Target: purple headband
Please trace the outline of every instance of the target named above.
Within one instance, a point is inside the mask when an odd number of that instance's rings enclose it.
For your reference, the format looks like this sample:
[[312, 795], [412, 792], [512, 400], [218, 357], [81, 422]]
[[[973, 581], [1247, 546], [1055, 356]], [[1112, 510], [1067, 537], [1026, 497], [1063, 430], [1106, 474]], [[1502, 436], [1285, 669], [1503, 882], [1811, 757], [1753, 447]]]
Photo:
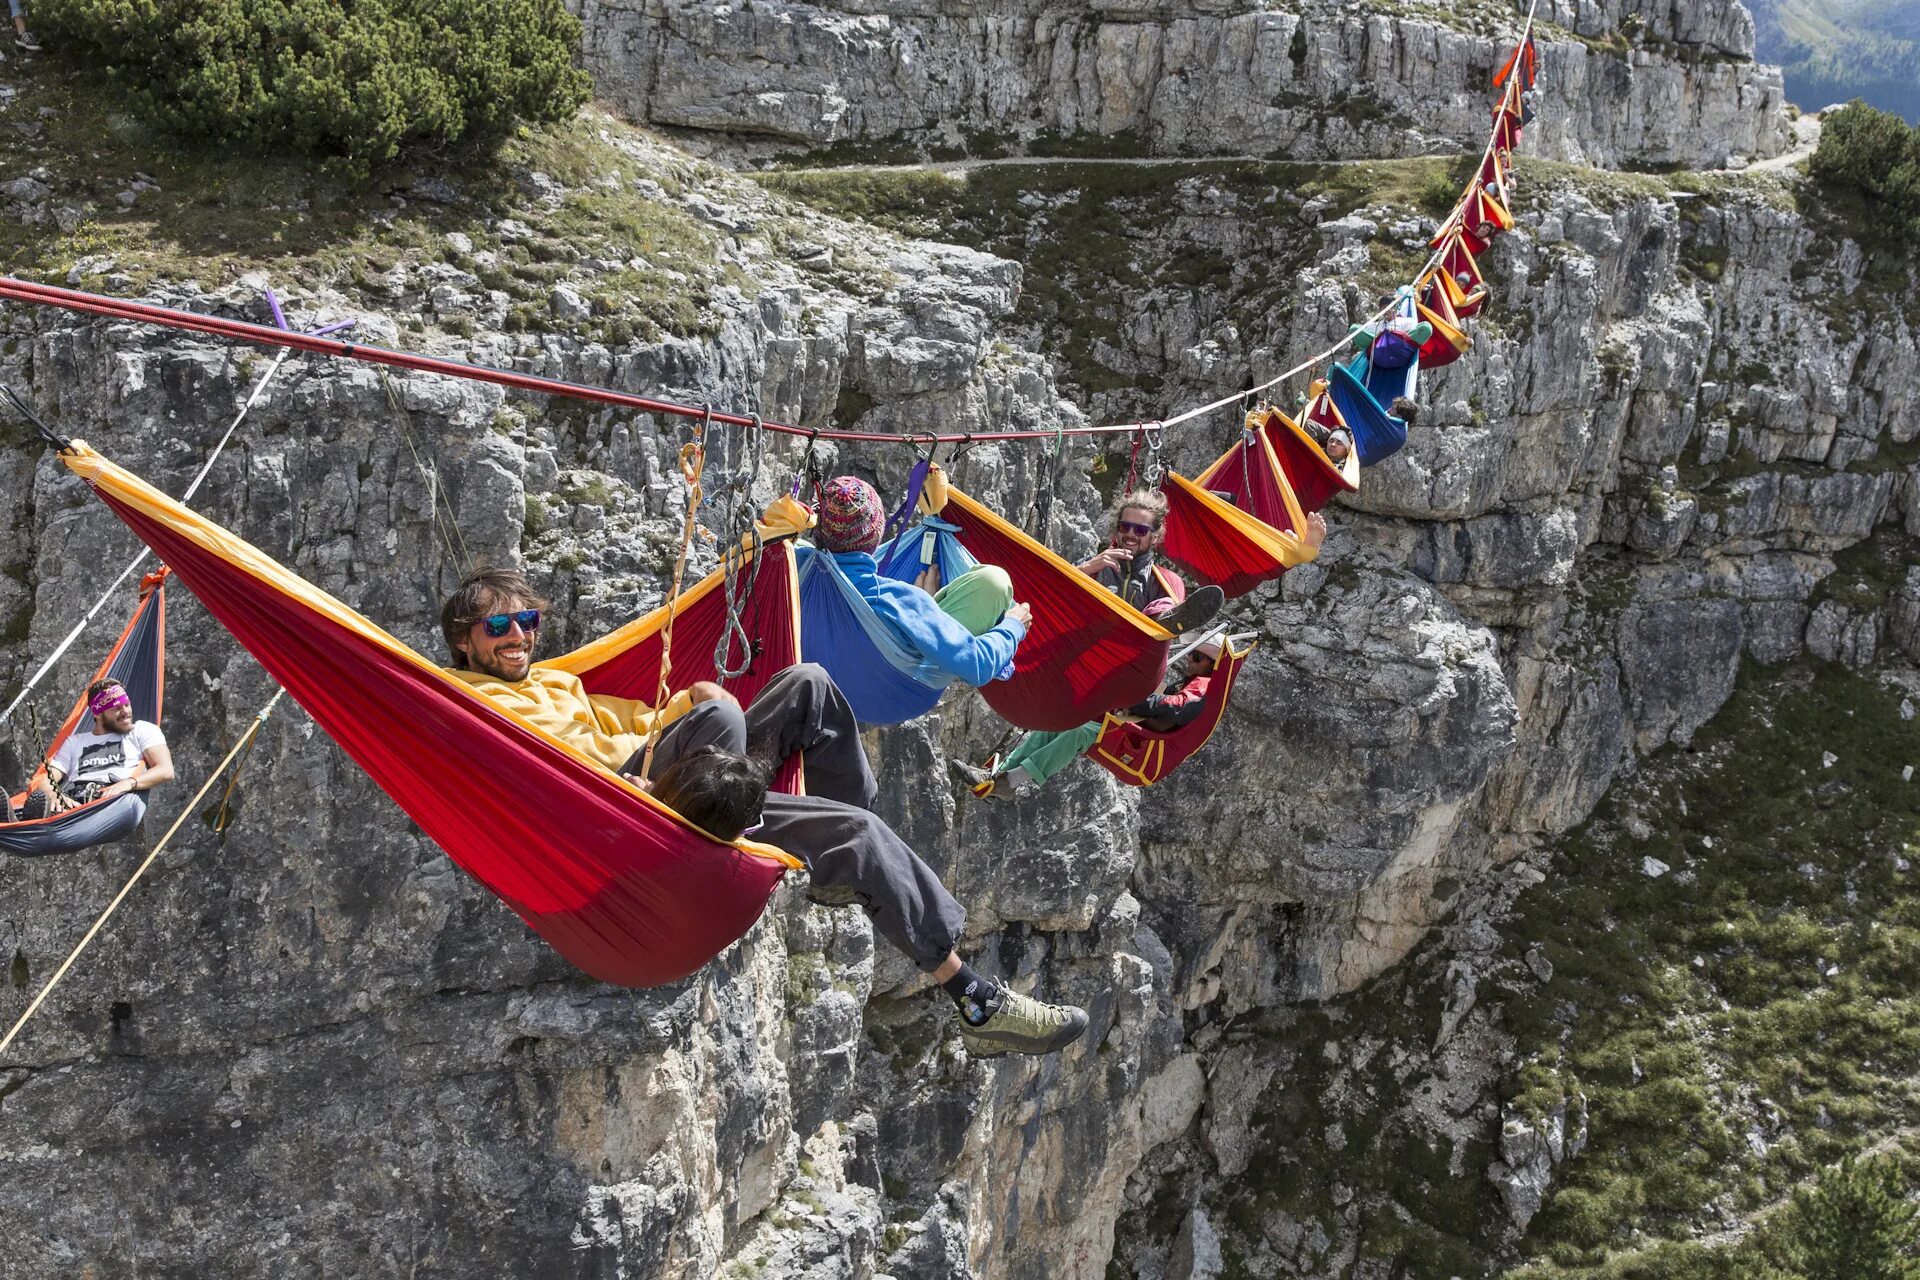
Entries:
[[116, 686], [101, 691], [93, 697], [89, 704], [90, 713], [97, 716], [117, 707], [130, 704], [130, 697], [123, 688]]

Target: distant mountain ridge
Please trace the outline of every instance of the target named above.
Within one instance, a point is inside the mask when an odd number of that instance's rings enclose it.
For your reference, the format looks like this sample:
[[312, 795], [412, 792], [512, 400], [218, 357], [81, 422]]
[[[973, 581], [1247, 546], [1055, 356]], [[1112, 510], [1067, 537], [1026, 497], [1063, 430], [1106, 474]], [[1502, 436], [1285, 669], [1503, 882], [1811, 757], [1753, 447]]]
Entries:
[[1857, 97], [1920, 125], [1920, 0], [1746, 0], [1755, 17], [1758, 60], [1782, 66], [1788, 98], [1809, 111]]

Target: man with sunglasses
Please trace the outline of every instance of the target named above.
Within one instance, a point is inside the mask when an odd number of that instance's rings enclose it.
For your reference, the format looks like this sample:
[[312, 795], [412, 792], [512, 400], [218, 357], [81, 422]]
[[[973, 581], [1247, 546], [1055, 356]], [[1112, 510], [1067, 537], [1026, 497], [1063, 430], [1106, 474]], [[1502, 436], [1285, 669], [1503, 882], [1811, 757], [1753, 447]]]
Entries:
[[1208, 585], [1189, 591], [1181, 577], [1157, 563], [1155, 553], [1163, 541], [1167, 501], [1157, 490], [1139, 489], [1125, 493], [1115, 506], [1109, 545], [1077, 568], [1172, 632], [1202, 628], [1222, 607], [1225, 597], [1220, 587]]
[[577, 676], [532, 664], [545, 603], [517, 569], [486, 569], [469, 576], [441, 608], [441, 628], [455, 661], [449, 672], [483, 695], [543, 728], [583, 756], [636, 780], [647, 739], [654, 738], [651, 776], [658, 779], [674, 766], [677, 790], [698, 794], [705, 780], [686, 776], [688, 770], [723, 769], [739, 756], [750, 756], [766, 776], [795, 751], [803, 754], [807, 796], [765, 793], [754, 838], [782, 848], [808, 863], [811, 899], [827, 905], [862, 905], [878, 931], [945, 989], [960, 1011], [962, 1037], [972, 1057], [1056, 1053], [1083, 1034], [1088, 1018], [1080, 1008], [1044, 1004], [978, 974], [955, 953], [966, 914], [930, 867], [870, 810], [879, 793], [851, 709], [826, 672], [815, 664], [798, 664], [776, 675], [745, 709], [720, 685], [700, 681], [655, 710], [640, 701], [587, 693]]
[[[78, 729], [67, 737], [47, 767], [43, 784], [30, 792], [20, 806], [18, 818], [31, 821], [96, 801], [149, 791], [175, 777], [165, 736], [156, 724], [135, 718], [128, 693], [116, 679], [102, 678], [88, 687], [88, 708], [94, 724], [91, 731]], [[15, 820], [9, 801], [0, 820]]]

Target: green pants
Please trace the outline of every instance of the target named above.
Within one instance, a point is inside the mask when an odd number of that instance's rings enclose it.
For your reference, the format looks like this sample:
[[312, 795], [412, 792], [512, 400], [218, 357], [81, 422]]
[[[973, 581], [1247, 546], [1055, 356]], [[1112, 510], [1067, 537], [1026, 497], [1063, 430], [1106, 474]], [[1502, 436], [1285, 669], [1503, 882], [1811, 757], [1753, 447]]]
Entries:
[[975, 636], [981, 635], [996, 626], [1013, 602], [1013, 590], [1010, 576], [998, 566], [981, 565], [946, 584], [934, 595], [936, 605]]
[[1070, 730], [1060, 731], [1038, 731], [1027, 733], [1002, 763], [1002, 772], [1021, 767], [1037, 783], [1044, 781], [1065, 767], [1092, 745], [1100, 735], [1102, 722], [1095, 721]]

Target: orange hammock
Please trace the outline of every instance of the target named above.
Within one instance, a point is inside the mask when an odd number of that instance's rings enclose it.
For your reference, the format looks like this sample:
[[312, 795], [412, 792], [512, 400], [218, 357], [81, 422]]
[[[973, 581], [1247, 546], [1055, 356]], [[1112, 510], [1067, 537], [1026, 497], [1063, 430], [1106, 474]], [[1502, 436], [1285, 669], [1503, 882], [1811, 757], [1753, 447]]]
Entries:
[[[785, 870], [801, 864], [769, 845], [714, 840], [628, 782], [498, 705], [230, 532], [187, 509], [76, 441], [61, 460], [90, 485], [309, 714], [450, 857], [511, 907], [562, 956], [597, 979], [637, 987], [671, 982], [702, 967], [755, 923]], [[764, 649], [735, 688], [744, 699], [796, 658], [798, 621], [791, 545], [769, 543], [755, 589], [742, 604], [743, 620]], [[654, 641], [666, 620], [664, 608], [552, 663], [579, 675], [590, 690], [654, 698]], [[726, 609], [718, 574], [688, 592], [675, 623], [673, 682], [676, 688], [713, 675], [710, 654]]]
[[1110, 711], [1103, 719], [1100, 737], [1088, 749], [1085, 754], [1127, 785], [1152, 786], [1207, 743], [1224, 713], [1238, 669], [1254, 646], [1237, 649], [1228, 642], [1215, 669], [1200, 716], [1187, 724], [1163, 733], [1120, 718]]
[[1028, 730], [1065, 730], [1085, 724], [1113, 707], [1133, 705], [1159, 689], [1173, 635], [1052, 551], [943, 480], [929, 485], [930, 494], [944, 491], [944, 505], [930, 499], [928, 509], [958, 528], [954, 536], [979, 563], [997, 565], [1011, 575], [1015, 599], [1031, 605], [1033, 622], [1015, 654], [1013, 675], [980, 688], [988, 704], [1007, 722]]

